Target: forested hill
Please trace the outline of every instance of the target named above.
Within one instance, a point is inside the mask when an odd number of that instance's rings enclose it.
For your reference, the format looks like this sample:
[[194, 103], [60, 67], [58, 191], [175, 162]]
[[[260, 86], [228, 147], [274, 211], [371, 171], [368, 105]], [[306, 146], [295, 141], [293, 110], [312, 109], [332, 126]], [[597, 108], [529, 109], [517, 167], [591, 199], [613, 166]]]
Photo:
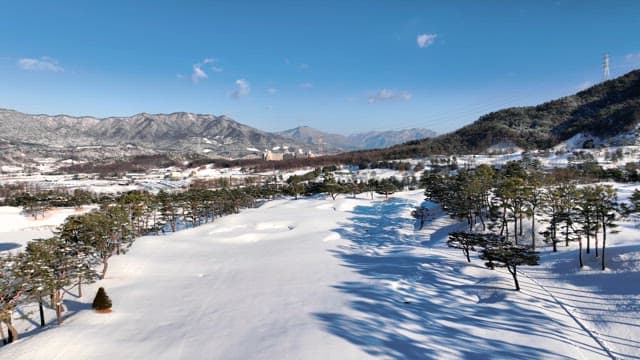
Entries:
[[615, 79], [601, 83], [576, 94], [531, 107], [509, 108], [484, 115], [475, 122], [456, 131], [433, 138], [414, 141], [393, 147], [387, 150], [399, 157], [403, 154], [414, 155], [475, 153], [485, 152], [492, 146], [503, 143], [510, 143], [524, 149], [545, 149], [551, 147], [580, 133], [606, 138], [634, 129], [640, 120], [640, 70], [635, 70]]

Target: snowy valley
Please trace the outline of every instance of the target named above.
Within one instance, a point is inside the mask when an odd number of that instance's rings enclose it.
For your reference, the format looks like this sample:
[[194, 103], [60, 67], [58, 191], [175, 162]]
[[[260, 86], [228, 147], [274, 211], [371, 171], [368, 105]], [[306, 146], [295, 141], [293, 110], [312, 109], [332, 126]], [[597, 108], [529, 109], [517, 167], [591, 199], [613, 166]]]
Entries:
[[[128, 254], [112, 258], [106, 278], [83, 288], [84, 296], [77, 298], [77, 287], [65, 289], [63, 324], [55, 325], [55, 311], [46, 308], [47, 327], [38, 328], [36, 303], [20, 306], [13, 317], [20, 334], [18, 341], [0, 348], [0, 359], [93, 359], [134, 358], [181, 359], [256, 359], [469, 358], [640, 358], [640, 292], [636, 285], [640, 279], [640, 247], [636, 240], [640, 232], [634, 220], [620, 221], [620, 232], [610, 236], [607, 255], [610, 268], [601, 272], [599, 259], [587, 254], [583, 270], [578, 268], [575, 244], [552, 253], [550, 245], [539, 242], [541, 265], [519, 267], [521, 292], [514, 291], [510, 274], [504, 269], [490, 271], [476, 255], [469, 264], [459, 250], [447, 247], [448, 233], [466, 228], [467, 224], [451, 218], [435, 203], [424, 201], [424, 190], [397, 192], [387, 198], [380, 194], [341, 195], [335, 200], [323, 194], [297, 199], [291, 197], [268, 201], [261, 206], [217, 219], [211, 223], [165, 235], [147, 235], [136, 240]], [[57, 210], [41, 219], [29, 220], [15, 208], [3, 208], [0, 214], [3, 230], [3, 251], [14, 251], [32, 236], [44, 236], [74, 210]], [[113, 312], [99, 315], [90, 308], [96, 288], [104, 286], [113, 302]], [[428, 218], [420, 231], [411, 211], [422, 205], [428, 209]], [[616, 185], [621, 200], [627, 200], [637, 185]], [[377, 176], [401, 175], [395, 171], [378, 171]]]

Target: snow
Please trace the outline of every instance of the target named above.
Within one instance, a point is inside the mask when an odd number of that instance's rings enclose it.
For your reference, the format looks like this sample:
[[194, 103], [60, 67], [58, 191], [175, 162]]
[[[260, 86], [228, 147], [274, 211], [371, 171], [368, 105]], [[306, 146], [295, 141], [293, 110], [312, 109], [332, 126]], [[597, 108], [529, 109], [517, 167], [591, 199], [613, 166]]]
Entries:
[[26, 245], [27, 242], [33, 239], [53, 237], [53, 230], [62, 223], [69, 215], [80, 214], [88, 211], [94, 207], [86, 206], [78, 209], [72, 208], [58, 208], [45, 211], [44, 218], [40, 213], [37, 219], [24, 214], [21, 208], [4, 206], [0, 206], [0, 251], [18, 250]]
[[[640, 357], [640, 247], [634, 240], [639, 233], [634, 223], [622, 223], [621, 232], [610, 237], [610, 271], [600, 272], [594, 259], [587, 259], [590, 269], [578, 271], [575, 248], [561, 250], [554, 254], [543, 248], [541, 267], [521, 267], [521, 292], [514, 292], [511, 276], [503, 269], [490, 272], [477, 258], [469, 265], [459, 251], [446, 247], [447, 233], [461, 226], [428, 201], [431, 215], [423, 231], [417, 231], [409, 212], [424, 199], [420, 190], [369, 200], [367, 193], [359, 197], [281, 199], [217, 220], [213, 223], [163, 236], [149, 236], [138, 239], [128, 254], [113, 258], [106, 279], [87, 287], [84, 298], [66, 297], [67, 317], [62, 326], [50, 325], [43, 331], [35, 330], [29, 321], [16, 320], [23, 336], [16, 343], [0, 348], [0, 358], [13, 359], [284, 359], [411, 359], [508, 358], [595, 359]], [[114, 305], [111, 314], [96, 314], [89, 306], [98, 286], [104, 286]]]
[[20, 172], [23, 170], [22, 167], [11, 166], [7, 165], [2, 165], [4, 166], [0, 166], [0, 172], [7, 173], [15, 173]]

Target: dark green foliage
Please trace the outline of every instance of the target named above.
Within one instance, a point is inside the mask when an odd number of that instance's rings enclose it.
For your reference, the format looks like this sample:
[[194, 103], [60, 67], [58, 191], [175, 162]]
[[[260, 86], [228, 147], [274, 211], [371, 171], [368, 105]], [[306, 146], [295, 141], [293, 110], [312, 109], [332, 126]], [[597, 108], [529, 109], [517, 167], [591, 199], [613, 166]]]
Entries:
[[471, 233], [467, 232], [453, 232], [449, 234], [449, 238], [447, 241], [447, 246], [454, 248], [461, 249], [466, 258], [467, 262], [471, 262], [470, 255], [470, 251], [475, 251], [477, 246], [481, 246], [485, 243], [482, 240], [482, 234]]
[[487, 261], [486, 266], [492, 269], [495, 267], [506, 267], [512, 276], [514, 281], [515, 288], [518, 292], [520, 289], [519, 283], [517, 277], [517, 266], [524, 265], [538, 265], [539, 257], [537, 253], [527, 247], [513, 244], [505, 241], [506, 242], [496, 242], [489, 245], [484, 248], [481, 253], [480, 258]]
[[391, 180], [385, 179], [381, 181], [380, 181], [376, 188], [376, 192], [380, 194], [385, 195], [385, 198], [389, 198], [387, 197], [392, 194], [398, 190], [397, 186]]
[[92, 308], [96, 310], [104, 310], [111, 309], [112, 305], [112, 303], [110, 299], [106, 293], [103, 287], [100, 287], [97, 292], [95, 297], [92, 303]]
[[336, 199], [337, 195], [341, 193], [347, 192], [350, 190], [345, 188], [342, 184], [337, 183], [332, 174], [326, 174], [323, 182], [321, 188], [321, 192], [327, 193], [334, 200]]
[[65, 190], [44, 190], [30, 189], [28, 192], [26, 189], [22, 191], [14, 191], [7, 196], [5, 203], [10, 206], [23, 207], [27, 209], [35, 206], [44, 207], [78, 207], [82, 205], [91, 204], [97, 202], [95, 195], [85, 190], [77, 189], [72, 192]]

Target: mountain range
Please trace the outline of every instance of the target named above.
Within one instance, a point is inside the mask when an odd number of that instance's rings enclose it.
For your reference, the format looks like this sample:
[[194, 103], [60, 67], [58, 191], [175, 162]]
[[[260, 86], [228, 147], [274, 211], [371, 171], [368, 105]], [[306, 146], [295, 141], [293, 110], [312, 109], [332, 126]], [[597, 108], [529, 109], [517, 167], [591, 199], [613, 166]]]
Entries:
[[[305, 126], [276, 133], [265, 132], [239, 123], [225, 116], [219, 116], [181, 112], [169, 114], [139, 114], [129, 117], [115, 117], [105, 118], [38, 115], [29, 115], [12, 110], [0, 109], [0, 163], [21, 163], [36, 157], [91, 159], [115, 158], [132, 155], [171, 153], [205, 153], [212, 157], [238, 158], [259, 157], [262, 151], [311, 151], [317, 153], [333, 153], [374, 148], [385, 148], [381, 150], [365, 151], [366, 155], [381, 158], [402, 158], [427, 156], [433, 154], [462, 154], [485, 153], [507, 148], [534, 149], [549, 149], [564, 142], [580, 140], [578, 146], [637, 144], [640, 119], [640, 69], [596, 85], [572, 95], [535, 106], [507, 108], [481, 116], [478, 120], [453, 132], [435, 137], [432, 131], [420, 129], [386, 132], [374, 132], [350, 135], [330, 134]], [[366, 156], [362, 151], [350, 157]]]
[[383, 148], [419, 139], [434, 137], [436, 133], [430, 130], [417, 128], [394, 131], [373, 131], [344, 135], [328, 133], [306, 126], [302, 126], [276, 133], [296, 141], [297, 143], [316, 148], [323, 149], [328, 152], [338, 152], [369, 149], [379, 148]]
[[226, 116], [180, 112], [168, 114], [154, 114], [142, 113], [127, 117], [96, 118], [87, 116], [75, 117], [64, 115], [33, 115], [0, 108], [0, 163], [21, 163], [30, 158], [38, 157], [69, 158], [85, 160], [164, 153], [200, 153], [213, 157], [236, 158], [259, 157], [263, 151], [272, 150], [297, 152], [332, 153], [343, 151], [387, 146], [431, 135], [431, 131], [419, 129], [358, 134], [348, 137], [325, 133], [305, 127], [279, 133], [266, 132], [240, 123]]

